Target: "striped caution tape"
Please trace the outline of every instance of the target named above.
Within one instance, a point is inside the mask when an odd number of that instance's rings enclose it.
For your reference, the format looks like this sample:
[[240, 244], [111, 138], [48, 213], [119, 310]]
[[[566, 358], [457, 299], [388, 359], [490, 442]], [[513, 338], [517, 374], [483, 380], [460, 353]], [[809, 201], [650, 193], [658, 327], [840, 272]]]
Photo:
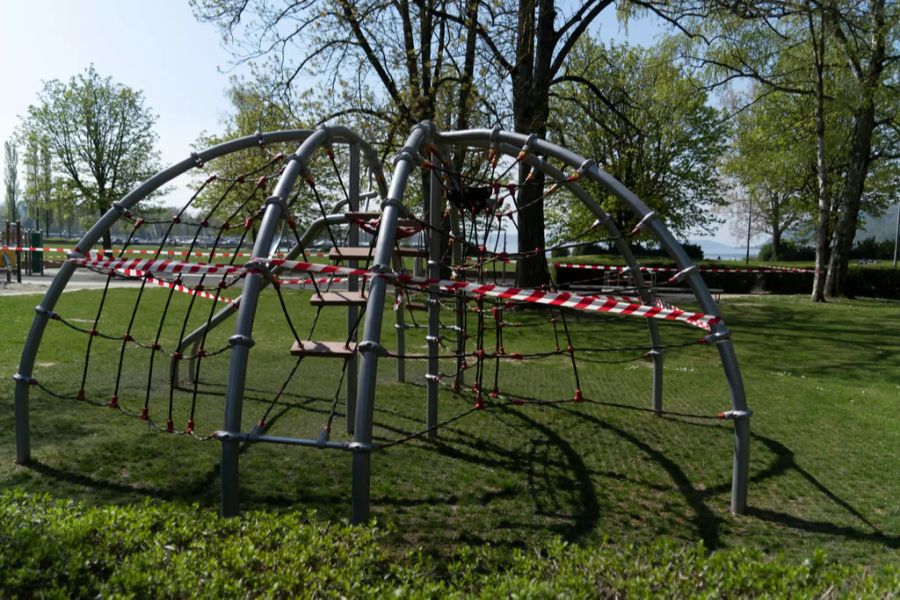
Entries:
[[187, 286], [181, 283], [166, 281], [155, 277], [149, 272], [133, 269], [115, 269], [116, 274], [124, 275], [129, 277], [144, 278], [147, 282], [161, 287], [165, 287], [176, 291], [193, 295], [203, 298], [216, 300], [228, 304], [237, 304], [239, 300], [233, 300], [202, 289], [194, 288]]
[[[229, 258], [233, 257], [244, 258], [251, 258], [253, 253], [245, 252], [236, 252], [238, 253], [219, 251], [211, 252], [203, 250], [193, 251], [147, 249], [139, 248], [131, 248], [121, 249], [113, 248], [107, 251], [117, 256], [121, 254], [152, 256], [157, 255], [161, 256], [211, 258]], [[31, 252], [60, 253], [67, 254], [71, 252], [79, 252], [74, 248], [56, 247], [8, 246], [0, 246], [0, 251], [19, 252]], [[319, 258], [328, 257], [328, 253], [320, 252], [307, 252], [307, 256]], [[102, 255], [102, 251], [92, 251], [91, 254]], [[285, 257], [284, 253], [276, 253], [276, 257]]]
[[720, 321], [720, 317], [697, 312], [689, 312], [667, 304], [644, 305], [628, 297], [605, 295], [583, 296], [567, 292], [551, 292], [461, 281], [441, 280], [390, 273], [378, 273], [365, 269], [279, 259], [258, 259], [247, 265], [238, 266], [209, 263], [190, 263], [159, 259], [135, 259], [83, 258], [69, 260], [74, 264], [102, 270], [121, 270], [128, 269], [156, 273], [201, 275], [206, 274], [226, 275], [259, 269], [260, 263], [290, 271], [352, 276], [386, 277], [402, 285], [416, 285], [422, 287], [436, 286], [445, 291], [461, 293], [477, 297], [482, 296], [595, 312], [605, 312], [622, 315], [684, 322], [706, 330]]
[[[563, 307], [586, 311], [605, 312], [627, 316], [664, 319], [685, 322], [708, 331], [712, 325], [719, 322], [722, 318], [702, 313], [689, 312], [667, 304], [645, 305], [633, 298], [607, 295], [582, 296], [567, 292], [553, 292], [460, 281], [442, 280], [395, 274], [383, 274], [401, 284], [411, 284], [426, 287], [436, 285], [446, 292], [460, 292], [473, 296], [487, 296], [516, 301]], [[379, 275], [367, 270], [277, 259], [270, 259], [266, 261], [270, 266], [280, 266], [286, 270], [340, 273], [344, 275]]]

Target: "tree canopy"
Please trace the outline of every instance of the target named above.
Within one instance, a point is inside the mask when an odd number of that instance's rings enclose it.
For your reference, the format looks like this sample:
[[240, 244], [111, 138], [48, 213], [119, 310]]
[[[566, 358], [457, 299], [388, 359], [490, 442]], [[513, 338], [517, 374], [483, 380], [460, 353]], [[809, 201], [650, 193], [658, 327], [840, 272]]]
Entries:
[[[712, 208], [722, 202], [716, 166], [727, 145], [729, 126], [717, 110], [708, 105], [708, 98], [697, 79], [683, 74], [674, 62], [674, 48], [669, 42], [646, 48], [600, 43], [586, 37], [577, 45], [566, 71], [567, 81], [555, 88], [551, 102], [550, 134], [568, 147], [596, 160], [600, 166], [618, 179], [665, 219], [668, 226], [679, 234], [707, 230], [716, 220]], [[594, 219], [584, 207], [565, 208], [547, 216], [557, 227], [569, 232], [583, 231]], [[605, 200], [604, 207], [624, 230], [630, 230], [635, 218], [615, 199], [606, 197], [598, 188], [595, 193]], [[603, 85], [602, 95], [591, 89]]]
[[18, 173], [18, 151], [14, 142], [7, 139], [4, 143], [4, 172], [5, 214], [7, 219], [12, 220], [17, 220], [17, 205], [19, 192]]
[[[68, 201], [101, 213], [109, 209], [113, 201], [123, 196], [137, 184], [158, 170], [158, 154], [156, 150], [155, 116], [146, 105], [142, 93], [102, 76], [91, 66], [84, 73], [73, 76], [67, 83], [56, 80], [45, 82], [36, 103], [30, 106], [22, 125], [22, 136], [46, 147], [50, 153], [54, 193]], [[110, 247], [110, 235], [104, 237], [104, 247]]]

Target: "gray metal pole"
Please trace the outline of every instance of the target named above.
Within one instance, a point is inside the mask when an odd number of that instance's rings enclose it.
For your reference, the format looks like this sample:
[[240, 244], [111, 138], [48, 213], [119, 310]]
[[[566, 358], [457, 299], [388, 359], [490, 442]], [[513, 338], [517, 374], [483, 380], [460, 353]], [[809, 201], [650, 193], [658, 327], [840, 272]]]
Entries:
[[[347, 383], [346, 398], [346, 426], [348, 435], [354, 433], [357, 392], [358, 359], [355, 353], [348, 360], [346, 378]], [[351, 212], [359, 211], [360, 177], [360, 149], [358, 144], [350, 144], [349, 149], [349, 208]], [[354, 333], [350, 343], [355, 342], [358, 336], [353, 331], [359, 316], [359, 308], [351, 304], [348, 308], [348, 335]], [[359, 246], [359, 225], [354, 222], [349, 224], [348, 244], [352, 247]], [[359, 276], [351, 276], [348, 280], [348, 291], [354, 292], [359, 290]], [[350, 261], [350, 265], [353, 269], [358, 267], [358, 261]]]
[[[252, 333], [259, 293], [262, 288], [263, 276], [259, 272], [250, 270], [247, 274], [244, 282], [234, 335], [230, 339], [231, 353], [226, 391], [224, 431], [228, 433], [240, 433], [242, 428], [242, 407], [249, 351], [253, 344]], [[267, 257], [271, 248], [272, 240], [282, 218], [292, 187], [304, 168], [307, 158], [329, 139], [328, 128], [320, 128], [305, 140], [292, 158], [288, 161], [271, 197], [266, 202], [265, 209], [253, 248], [253, 257]], [[222, 492], [221, 511], [223, 516], [236, 516], [239, 512], [239, 440], [232, 438], [221, 440], [222, 446], [220, 471]]]
[[[438, 355], [440, 350], [439, 342], [440, 330], [440, 294], [437, 285], [432, 285], [428, 295], [428, 334], [426, 339], [428, 348], [428, 362], [426, 424], [428, 439], [435, 439], [437, 435], [439, 389], [438, 385], [439, 365]], [[431, 169], [430, 176], [429, 221], [430, 229], [428, 233], [429, 250], [428, 269], [428, 277], [436, 280], [440, 279], [441, 256], [441, 237], [439, 233], [442, 213], [442, 188], [437, 172]]]
[[[373, 269], [376, 274], [370, 284], [363, 340], [358, 347], [361, 358], [355, 432], [355, 441], [366, 448], [371, 446], [378, 358], [383, 351], [380, 340], [387, 281], [377, 273], [387, 271], [390, 267], [394, 248], [396, 228], [402, 207], [402, 200], [409, 176], [419, 162], [418, 156], [421, 147], [431, 136], [433, 125], [421, 124], [414, 127], [406, 143], [395, 159], [395, 169], [387, 199], [383, 202], [382, 221], [375, 249]], [[369, 519], [370, 489], [370, 452], [360, 450], [353, 455], [352, 494], [352, 523], [362, 523]]]

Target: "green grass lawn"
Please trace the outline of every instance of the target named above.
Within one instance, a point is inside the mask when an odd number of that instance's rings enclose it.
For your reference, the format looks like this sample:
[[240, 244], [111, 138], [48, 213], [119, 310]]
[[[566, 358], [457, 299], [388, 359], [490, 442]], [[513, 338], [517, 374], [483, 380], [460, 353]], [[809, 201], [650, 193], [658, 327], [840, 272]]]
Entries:
[[[558, 539], [584, 548], [641, 549], [664, 537], [678, 548], [701, 542], [707, 550], [746, 549], [799, 563], [823, 549], [831, 561], [873, 568], [896, 564], [900, 542], [900, 419], [895, 411], [900, 393], [900, 303], [844, 300], [813, 306], [800, 296], [726, 298], [720, 305], [733, 335], [754, 417], [748, 514], [729, 515], [732, 433], [730, 422], [668, 417], [612, 407], [603, 402], [648, 408], [651, 371], [636, 351], [579, 353], [579, 373], [588, 402], [496, 407], [470, 415], [442, 429], [436, 442], [419, 439], [373, 455], [373, 515], [384, 528], [378, 545], [397, 557], [417, 549], [438, 561], [435, 577], [452, 577], [446, 566], [466, 547], [524, 550]], [[53, 398], [32, 387], [33, 464], [15, 466], [11, 384], [0, 388], [0, 480], [4, 489], [82, 501], [88, 506], [128, 505], [148, 500], [168, 510], [215, 512], [219, 498], [219, 442], [167, 435], [112, 409]], [[349, 515], [350, 457], [345, 453], [258, 444], [244, 450], [241, 460], [242, 504], [246, 511], [283, 512], [314, 510], [313, 523], [344, 521]], [[274, 295], [266, 294], [257, 315], [244, 416], [245, 431], [261, 417], [293, 363], [288, 351], [292, 337]], [[665, 408], [710, 416], [730, 407], [716, 349], [694, 344], [666, 355]], [[317, 437], [330, 412], [339, 374], [339, 361], [302, 362], [297, 375], [268, 418], [272, 434]], [[423, 364], [408, 362], [408, 384], [396, 383], [393, 359], [380, 360], [375, 436], [382, 443], [422, 430], [424, 416]], [[87, 337], [51, 322], [33, 375], [49, 388], [70, 394], [79, 388]], [[575, 389], [572, 370], [565, 356], [503, 365], [500, 389], [547, 400], [569, 399]], [[636, 319], [581, 317], [568, 322], [576, 349], [640, 345], [646, 342], [646, 328]], [[227, 353], [203, 362], [195, 419], [201, 435], [221, 427]], [[0, 358], [7, 374], [13, 374], [38, 297], [0, 297], [5, 323], [0, 343]], [[504, 331], [506, 351], [553, 350], [555, 335], [540, 313], [508, 313], [507, 320], [529, 325]], [[88, 400], [107, 401], [118, 361], [118, 343], [96, 338], [86, 388]], [[129, 347], [120, 397], [124, 407], [136, 412], [146, 396], [149, 351]], [[111, 290], [99, 329], [118, 335], [125, 329], [135, 291]], [[97, 292], [65, 293], [56, 311], [87, 329], [96, 312]], [[150, 381], [151, 418], [164, 423], [168, 408], [167, 361], [160, 360]], [[148, 291], [134, 337], [144, 340], [154, 337], [166, 291]], [[306, 291], [284, 294], [293, 318], [304, 337], [313, 318]], [[177, 339], [188, 300], [176, 295], [160, 341], [167, 349]], [[316, 339], [339, 339], [346, 329], [346, 317], [334, 308], [318, 320]], [[663, 323], [663, 342], [677, 344], [701, 337], [700, 330]], [[468, 411], [472, 398], [441, 394], [441, 419]], [[178, 390], [174, 395], [174, 420], [179, 430], [186, 423], [192, 394]], [[231, 322], [208, 339], [207, 350], [219, 348], [234, 330]], [[338, 402], [333, 439], [346, 439], [342, 402]], [[416, 330], [407, 341], [409, 352], [423, 352], [425, 330]], [[208, 304], [198, 304], [188, 323], [189, 329], [207, 317]], [[393, 319], [386, 310], [386, 345], [394, 347]]]

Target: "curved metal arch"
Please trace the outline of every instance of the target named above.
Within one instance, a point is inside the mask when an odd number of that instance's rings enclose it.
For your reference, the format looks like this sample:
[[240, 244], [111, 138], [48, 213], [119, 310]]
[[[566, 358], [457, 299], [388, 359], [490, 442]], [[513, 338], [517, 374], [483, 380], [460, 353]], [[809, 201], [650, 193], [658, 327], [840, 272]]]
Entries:
[[[522, 162], [547, 174], [571, 192], [585, 204], [607, 231], [632, 273], [639, 296], [644, 304], [651, 304], [653, 300], [651, 291], [644, 278], [640, 266], [627, 242], [611, 218], [585, 189], [576, 181], [569, 181], [567, 176], [559, 169], [545, 160], [532, 154], [527, 154], [521, 158]], [[658, 323], [648, 318], [647, 323], [651, 346], [650, 355], [653, 362], [653, 387], [650, 405], [657, 414], [661, 414], [662, 408], [663, 378], [663, 357]], [[501, 128], [496, 127], [490, 131], [490, 138], [465, 146], [476, 148], [489, 148], [511, 157], [517, 157], [522, 148], [500, 141]], [[452, 165], [443, 157], [448, 153], [447, 144], [439, 138], [432, 141], [431, 146], [440, 150], [439, 157], [445, 168], [452, 170]], [[525, 144], [535, 139], [528, 135]], [[587, 162], [580, 165], [579, 169], [585, 166]]]
[[[318, 130], [296, 129], [270, 132], [246, 136], [225, 142], [195, 153], [148, 178], [114, 204], [86, 233], [78, 242], [73, 257], [80, 257], [89, 251], [109, 228], [123, 217], [125, 212], [155, 191], [181, 175], [208, 161], [249, 148], [265, 144], [294, 142], [307, 139]], [[14, 405], [16, 440], [16, 463], [27, 464], [31, 458], [29, 402], [29, 390], [36, 356], [50, 315], [75, 270], [74, 264], [64, 262], [38, 306], [22, 352], [17, 372], [13, 377], [16, 383]], [[383, 196], [386, 188], [383, 172], [375, 150], [350, 129], [343, 127], [334, 127], [329, 129], [329, 140], [340, 143], [355, 144], [362, 149], [369, 167], [373, 173]]]
[[[224, 432], [237, 433], [241, 431], [243, 399], [249, 352], [253, 344], [252, 333], [259, 296], [267, 279], [258, 271], [250, 270], [245, 277], [235, 327], [235, 333], [230, 339], [231, 352], [225, 402]], [[385, 191], [385, 181], [375, 153], [370, 146], [351, 130], [340, 126], [321, 126], [304, 139], [296, 152], [290, 156], [272, 194], [285, 202], [298, 178], [305, 175], [306, 162], [317, 150], [337, 140], [359, 145], [374, 170], [382, 196]], [[239, 439], [222, 439], [221, 469], [222, 501], [222, 515], [235, 516], [239, 511]], [[266, 205], [253, 249], [253, 258], [270, 257], [272, 241], [279, 223], [284, 216], [282, 202], [271, 202]], [[393, 230], [396, 226], [396, 219], [387, 225]]]
[[[375, 262], [377, 267], [387, 270], [394, 242], [397, 219], [403, 207], [402, 201], [410, 171], [418, 165], [422, 146], [429, 143], [451, 146], [457, 145], [486, 147], [506, 144], [519, 150], [525, 146], [531, 156], [536, 154], [554, 158], [573, 169], [583, 170], [582, 176], [590, 178], [627, 205], [650, 230], [687, 278], [696, 299], [705, 313], [720, 316], [719, 310], [697, 269], [690, 269], [694, 264], [668, 229], [640, 199], [617, 180], [584, 157], [535, 136], [497, 130], [478, 129], [444, 133], [438, 132], [433, 123], [425, 122], [414, 127], [404, 146], [395, 159], [395, 169], [390, 192], [384, 204], [383, 224], [375, 247]], [[741, 416], [735, 419], [731, 511], [738, 514], [745, 512], [749, 464], [749, 416], [742, 379], [728, 330], [721, 320], [711, 327], [728, 384], [733, 411]], [[363, 449], [371, 446], [375, 394], [375, 380], [379, 355], [383, 350], [380, 344], [382, 310], [384, 305], [385, 279], [376, 277], [371, 285], [364, 340], [359, 346], [362, 357], [359, 379], [359, 394], [356, 418], [356, 441]], [[356, 452], [353, 461], [352, 521], [364, 522], [369, 516], [370, 458], [369, 452]], [[598, 205], [591, 201], [587, 206], [597, 214]]]

